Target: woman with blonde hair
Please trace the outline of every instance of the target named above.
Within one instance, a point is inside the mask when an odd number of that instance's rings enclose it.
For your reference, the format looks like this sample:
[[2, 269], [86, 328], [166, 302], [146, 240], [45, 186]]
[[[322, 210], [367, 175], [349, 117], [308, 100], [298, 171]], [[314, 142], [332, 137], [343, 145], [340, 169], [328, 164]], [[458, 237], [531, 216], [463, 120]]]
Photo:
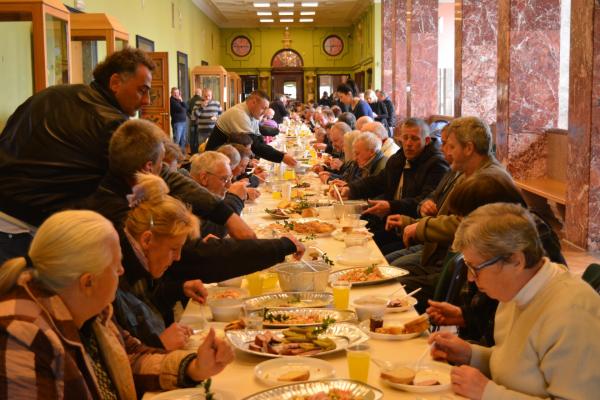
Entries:
[[136, 177], [137, 183], [128, 197], [131, 209], [125, 221], [121, 237], [121, 247], [123, 254], [124, 273], [120, 280], [119, 288], [114, 304], [116, 318], [120, 325], [146, 344], [155, 347], [163, 347], [168, 350], [179, 349], [184, 345], [192, 332], [189, 327], [173, 322], [173, 307], [175, 303], [188, 297], [203, 303], [207, 292], [200, 280], [185, 281], [160, 279], [173, 262], [180, 260], [182, 247], [187, 240], [199, 237], [199, 220], [182, 202], [168, 195], [168, 186], [160, 177], [150, 174], [137, 173]]
[[39, 227], [26, 256], [9, 260], [0, 267], [0, 383], [0, 398], [11, 399], [23, 398], [54, 399], [72, 398], [83, 399], [135, 399], [145, 391], [167, 389], [192, 385], [221, 371], [233, 358], [233, 352], [227, 344], [215, 338], [212, 331], [196, 353], [181, 351], [167, 353], [162, 350], [148, 348], [113, 323], [110, 303], [114, 299], [119, 277], [123, 272], [118, 236], [111, 222], [93, 211], [64, 211], [51, 216]]

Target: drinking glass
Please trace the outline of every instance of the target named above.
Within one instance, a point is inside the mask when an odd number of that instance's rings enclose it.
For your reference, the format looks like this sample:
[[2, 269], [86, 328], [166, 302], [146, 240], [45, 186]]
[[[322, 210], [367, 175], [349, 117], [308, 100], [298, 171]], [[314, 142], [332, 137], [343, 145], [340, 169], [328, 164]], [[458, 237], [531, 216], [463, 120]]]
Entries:
[[264, 309], [263, 313], [256, 311], [252, 312], [248, 310], [245, 305], [242, 309], [242, 320], [245, 326], [244, 330], [261, 330], [263, 327], [263, 321]]
[[246, 276], [247, 283], [247, 287], [249, 291], [251, 296], [257, 296], [262, 294], [263, 276], [261, 272], [255, 272]]
[[352, 345], [346, 348], [349, 375], [349, 379], [356, 380], [367, 383], [368, 379], [370, 362], [370, 349], [368, 343], [363, 343], [361, 344]]
[[334, 307], [339, 310], [344, 310], [348, 309], [350, 291], [352, 283], [348, 281], [337, 280], [331, 284], [333, 291], [333, 297]]

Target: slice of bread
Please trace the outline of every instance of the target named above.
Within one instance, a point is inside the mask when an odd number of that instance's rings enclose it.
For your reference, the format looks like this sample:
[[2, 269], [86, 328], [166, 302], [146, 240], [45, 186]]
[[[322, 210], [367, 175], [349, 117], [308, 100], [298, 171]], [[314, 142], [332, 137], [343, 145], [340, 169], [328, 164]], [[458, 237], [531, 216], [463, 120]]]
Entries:
[[400, 366], [393, 369], [394, 370], [382, 371], [381, 374], [381, 378], [389, 381], [393, 383], [404, 384], [412, 384], [415, 377], [415, 371], [407, 367]]
[[404, 326], [405, 330], [405, 333], [409, 333], [422, 332], [428, 329], [430, 325], [429, 322], [429, 318], [428, 314], [423, 314], [413, 320], [406, 322]]
[[307, 369], [300, 369], [296, 370], [293, 370], [281, 375], [276, 379], [279, 381], [291, 382], [300, 381], [305, 381], [309, 379], [310, 377], [310, 371]]

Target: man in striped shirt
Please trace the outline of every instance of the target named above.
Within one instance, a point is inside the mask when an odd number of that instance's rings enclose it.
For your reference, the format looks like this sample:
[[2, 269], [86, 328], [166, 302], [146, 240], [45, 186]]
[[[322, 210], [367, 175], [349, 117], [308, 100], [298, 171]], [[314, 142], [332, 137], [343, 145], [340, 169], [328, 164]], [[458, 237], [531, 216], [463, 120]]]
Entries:
[[196, 117], [196, 132], [198, 139], [198, 144], [204, 143], [210, 135], [216, 123], [217, 117], [223, 113], [219, 102], [213, 99], [213, 95], [212, 90], [205, 88], [202, 91], [202, 97], [204, 100], [201, 107], [196, 108], [194, 112]]

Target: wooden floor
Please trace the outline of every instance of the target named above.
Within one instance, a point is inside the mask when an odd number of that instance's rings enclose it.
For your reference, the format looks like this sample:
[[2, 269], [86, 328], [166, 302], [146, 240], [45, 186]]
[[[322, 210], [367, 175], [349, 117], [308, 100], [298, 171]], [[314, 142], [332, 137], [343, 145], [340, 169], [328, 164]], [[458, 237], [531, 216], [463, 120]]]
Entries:
[[567, 261], [569, 268], [573, 272], [578, 275], [582, 275], [585, 270], [589, 264], [594, 263], [600, 263], [600, 253], [595, 253], [585, 252], [571, 247], [563, 244], [563, 254]]

